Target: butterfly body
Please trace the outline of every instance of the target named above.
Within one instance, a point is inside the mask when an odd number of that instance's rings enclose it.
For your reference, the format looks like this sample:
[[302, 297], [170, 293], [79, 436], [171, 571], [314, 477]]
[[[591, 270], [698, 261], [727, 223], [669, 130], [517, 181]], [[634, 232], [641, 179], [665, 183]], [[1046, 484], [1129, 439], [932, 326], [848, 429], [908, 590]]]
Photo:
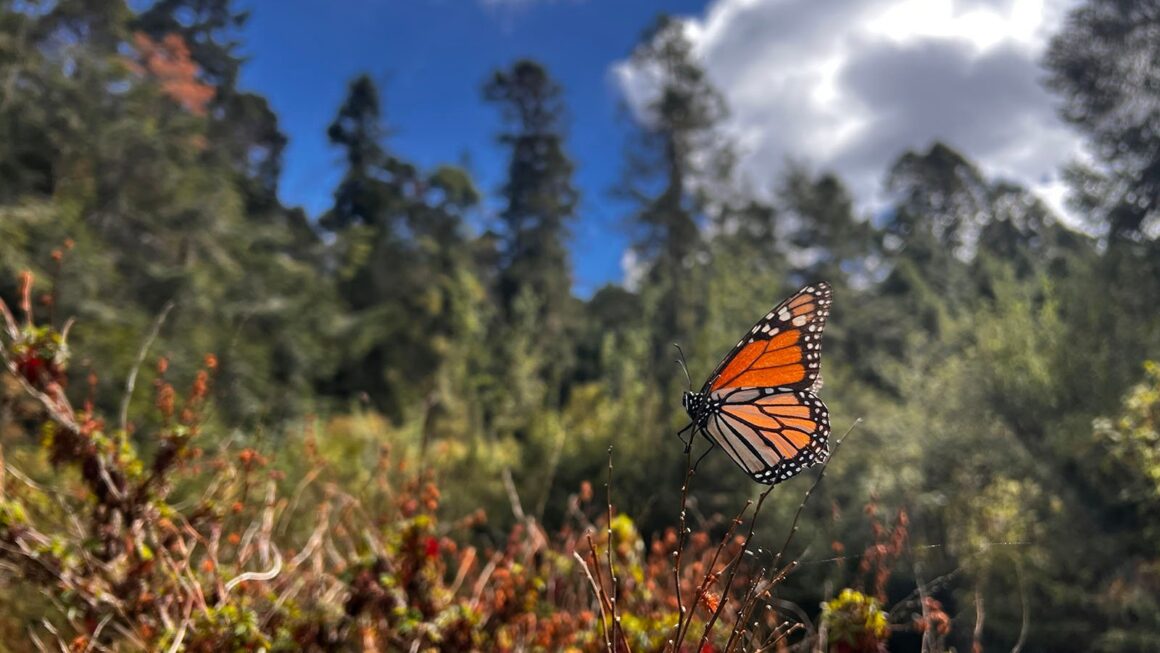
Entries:
[[713, 409], [718, 407], [711, 406], [708, 395], [698, 392], [684, 392], [682, 399], [682, 403], [686, 411], [693, 423], [694, 427], [700, 429], [704, 427]]
[[826, 283], [819, 283], [804, 287], [761, 319], [721, 362], [699, 392], [685, 392], [682, 402], [692, 422], [689, 427], [723, 449], [753, 480], [767, 484], [776, 484], [825, 459], [828, 454], [829, 412], [816, 393], [820, 386], [820, 354], [822, 333], [831, 302], [831, 289]]

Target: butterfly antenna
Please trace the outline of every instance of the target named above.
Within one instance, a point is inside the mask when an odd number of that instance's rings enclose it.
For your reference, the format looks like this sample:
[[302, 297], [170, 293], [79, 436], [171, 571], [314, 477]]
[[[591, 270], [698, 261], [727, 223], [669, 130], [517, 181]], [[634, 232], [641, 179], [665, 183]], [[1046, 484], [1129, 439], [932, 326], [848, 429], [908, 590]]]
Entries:
[[680, 365], [686, 376], [688, 389], [692, 391], [692, 384], [691, 377], [688, 370], [683, 351], [679, 344], [673, 342], [673, 345], [678, 351], [680, 358], [675, 361]]

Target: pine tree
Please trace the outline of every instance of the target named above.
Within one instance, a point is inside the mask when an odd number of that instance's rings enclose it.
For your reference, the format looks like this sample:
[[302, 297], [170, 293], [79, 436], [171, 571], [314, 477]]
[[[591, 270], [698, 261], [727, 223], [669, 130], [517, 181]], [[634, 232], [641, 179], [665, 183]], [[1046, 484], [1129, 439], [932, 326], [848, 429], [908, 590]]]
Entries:
[[[471, 250], [463, 225], [465, 216], [480, 200], [470, 176], [460, 169], [443, 165], [428, 175], [386, 150], [378, 88], [366, 75], [356, 78], [327, 133], [332, 143], [344, 150], [348, 169], [335, 192], [334, 206], [322, 217], [321, 224], [337, 236], [332, 251], [340, 292], [350, 311], [341, 336], [342, 362], [326, 389], [339, 397], [361, 393], [394, 419], [407, 419], [420, 409], [430, 416], [448, 397], [463, 396], [462, 366], [453, 392], [445, 363], [462, 363], [468, 355], [461, 344], [472, 341], [481, 292]], [[425, 419], [424, 433], [434, 424]]]
[[879, 235], [869, 220], [859, 219], [855, 214], [852, 198], [840, 178], [828, 173], [812, 177], [804, 168], [794, 167], [785, 175], [780, 192], [783, 209], [791, 223], [789, 240], [798, 263], [799, 283], [807, 283], [817, 280], [825, 280], [833, 286], [836, 294], [843, 294], [853, 276], [862, 282], [868, 281], [868, 259], [879, 253]]
[[[496, 71], [484, 88], [484, 98], [500, 107], [504, 125], [498, 141], [510, 151], [507, 178], [501, 192], [506, 205], [499, 215], [502, 225], [502, 256], [498, 280], [498, 291], [506, 329], [521, 323], [533, 325], [529, 353], [540, 362], [540, 375], [549, 388], [549, 398], [558, 399], [560, 388], [571, 366], [572, 350], [568, 330], [575, 317], [567, 246], [568, 225], [575, 217], [579, 194], [573, 182], [574, 167], [564, 148], [565, 137], [563, 91], [539, 63], [520, 59], [507, 70]], [[530, 311], [530, 315], [519, 318], [519, 311]]]
[[[409, 265], [401, 234], [409, 200], [404, 187], [413, 183], [417, 172], [386, 152], [378, 87], [366, 74], [353, 80], [337, 115], [326, 132], [332, 144], [344, 150], [347, 169], [334, 194], [334, 205], [318, 220], [321, 226], [337, 235], [332, 251], [340, 295], [351, 313], [342, 340], [346, 346], [335, 378], [328, 384], [327, 391], [342, 397], [360, 392], [398, 417], [401, 405], [389, 402], [393, 378], [401, 374], [399, 357], [406, 353], [398, 345], [397, 334], [407, 326], [404, 300], [410, 289], [400, 282]], [[405, 178], [391, 175], [392, 171], [404, 172]]]
[[1071, 171], [1075, 202], [1092, 224], [1102, 227], [1113, 241], [1141, 237], [1147, 233], [1149, 223], [1160, 219], [1160, 99], [1160, 41], [1156, 35], [1160, 25], [1160, 1], [1089, 0], [1071, 12], [1063, 31], [1053, 38], [1045, 60], [1049, 73], [1048, 84], [1063, 96], [1062, 117], [1087, 135], [1101, 168], [1095, 169], [1075, 165]]
[[238, 176], [251, 216], [284, 223], [288, 218], [277, 199], [277, 189], [287, 137], [280, 130], [277, 118], [264, 97], [238, 89], [238, 77], [244, 59], [239, 52], [241, 32], [249, 18], [249, 12], [236, 9], [233, 0], [158, 0], [130, 21], [130, 28], [157, 43], [177, 36], [186, 45], [191, 59], [198, 67], [198, 80], [213, 89], [208, 103], [209, 115], [208, 137], [214, 146], [207, 151], [212, 155], [223, 158]]
[[363, 74], [351, 82], [347, 96], [327, 131], [330, 142], [345, 151], [347, 170], [335, 194], [334, 206], [319, 222], [325, 228], [336, 232], [357, 225], [379, 228], [389, 234], [396, 229], [406, 204], [406, 193], [413, 189], [417, 173], [414, 167], [389, 154], [382, 143], [386, 136], [377, 86], [369, 76]]
[[681, 22], [664, 16], [646, 34], [631, 56], [631, 66], [656, 84], [656, 92], [640, 112], [635, 139], [627, 154], [627, 164], [620, 190], [636, 207], [630, 221], [637, 234], [633, 247], [639, 262], [647, 268], [642, 291], [655, 312], [653, 319], [658, 326], [653, 339], [654, 372], [667, 379], [673, 342], [690, 339], [696, 330], [703, 294], [697, 270], [707, 254], [700, 229], [707, 221], [705, 213], [710, 207], [708, 192], [730, 179], [732, 158], [718, 128], [727, 114], [725, 103], [695, 59]]

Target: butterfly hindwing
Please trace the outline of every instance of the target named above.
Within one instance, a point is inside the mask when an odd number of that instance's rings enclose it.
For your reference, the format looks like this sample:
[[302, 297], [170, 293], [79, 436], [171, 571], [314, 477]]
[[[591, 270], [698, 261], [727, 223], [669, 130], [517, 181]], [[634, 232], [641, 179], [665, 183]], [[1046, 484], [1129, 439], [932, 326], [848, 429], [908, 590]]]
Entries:
[[782, 391], [770, 388], [744, 388], [712, 393], [710, 398], [713, 409], [704, 427], [706, 432], [753, 480], [768, 484], [775, 484], [791, 477], [809, 466], [824, 460], [828, 454], [829, 417], [827, 409], [818, 397], [808, 390]]
[[703, 394], [730, 388], [759, 387], [779, 388], [787, 390], [808, 390], [817, 382], [820, 372], [821, 336], [832, 300], [831, 286], [823, 282], [806, 286], [765, 315], [737, 344], [719, 365], [702, 389]]

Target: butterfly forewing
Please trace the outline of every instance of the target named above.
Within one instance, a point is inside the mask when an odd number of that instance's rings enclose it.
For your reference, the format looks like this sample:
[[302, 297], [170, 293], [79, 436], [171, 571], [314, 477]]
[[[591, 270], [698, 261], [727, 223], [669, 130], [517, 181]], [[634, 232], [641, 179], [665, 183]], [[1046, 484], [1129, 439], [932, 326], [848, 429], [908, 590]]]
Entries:
[[828, 283], [818, 283], [803, 288], [769, 312], [742, 338], [709, 378], [702, 392], [711, 392], [734, 387], [773, 387], [798, 390], [810, 389], [817, 381], [820, 371], [821, 336], [832, 300], [832, 292]]

